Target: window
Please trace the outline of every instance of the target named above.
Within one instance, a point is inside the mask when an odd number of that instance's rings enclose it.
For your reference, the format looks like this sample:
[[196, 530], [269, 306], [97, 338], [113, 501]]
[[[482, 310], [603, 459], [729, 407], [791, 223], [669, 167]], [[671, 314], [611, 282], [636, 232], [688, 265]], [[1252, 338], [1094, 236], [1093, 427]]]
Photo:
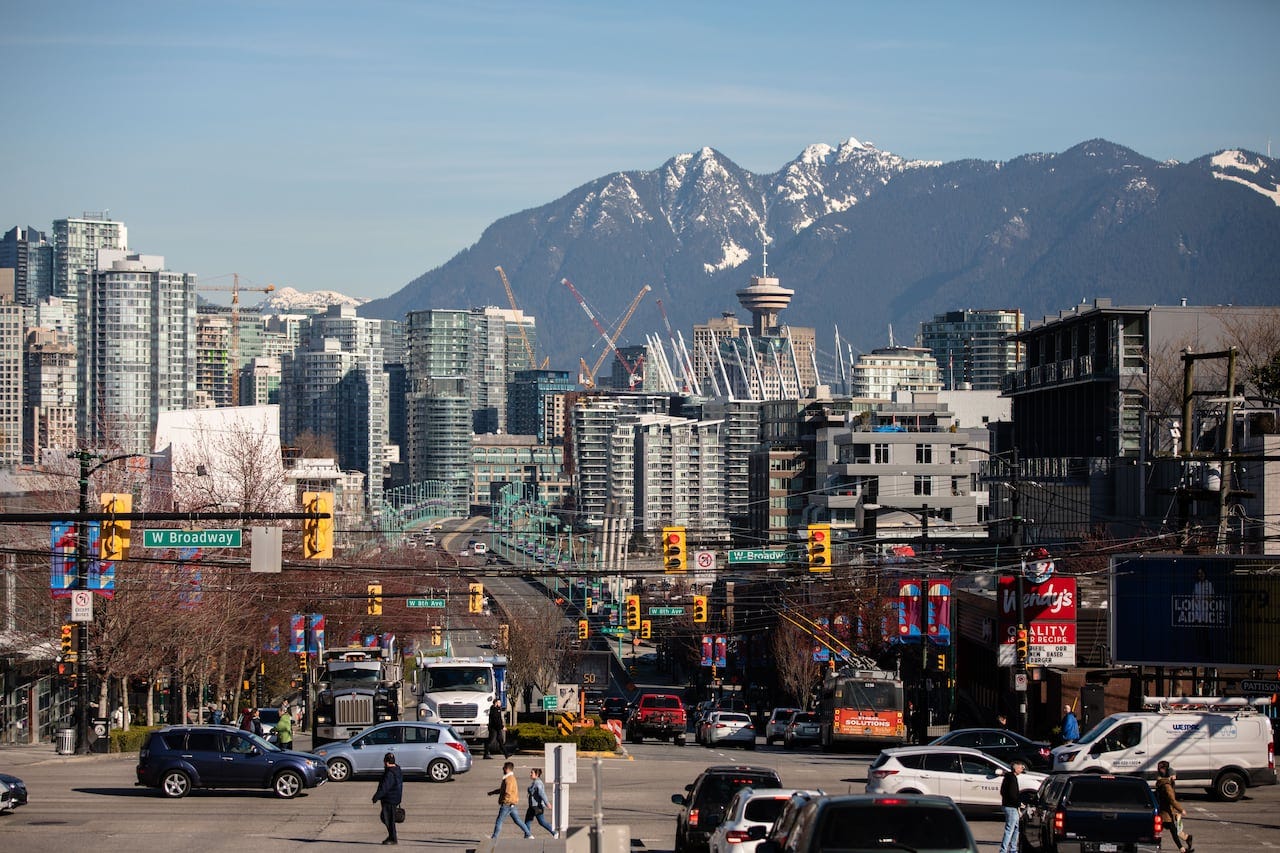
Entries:
[[932, 495], [932, 477], [921, 475], [914, 476], [914, 495]]
[[890, 460], [889, 457], [889, 443], [877, 443], [872, 445], [873, 458], [872, 461], [876, 464], [888, 464]]
[[933, 449], [932, 445], [926, 444], [917, 444], [915, 448], [917, 464], [931, 464], [933, 460]]

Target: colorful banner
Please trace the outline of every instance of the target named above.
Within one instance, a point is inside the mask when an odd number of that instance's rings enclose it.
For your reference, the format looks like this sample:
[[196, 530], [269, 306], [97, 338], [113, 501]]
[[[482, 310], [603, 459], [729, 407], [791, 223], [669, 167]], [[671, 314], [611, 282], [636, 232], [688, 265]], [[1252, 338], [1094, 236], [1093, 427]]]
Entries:
[[895, 641], [899, 643], [918, 642], [923, 635], [921, 582], [917, 579], [903, 579], [898, 582], [898, 591], [895, 601], [895, 606], [898, 612], [898, 635]]
[[812, 645], [812, 660], [816, 662], [825, 662], [830, 660], [831, 653], [829, 648], [824, 645], [819, 641], [815, 641]]
[[102, 595], [106, 598], [113, 599], [115, 590], [115, 563], [111, 561], [104, 561], [99, 559], [100, 550], [101, 522], [89, 522], [86, 527], [88, 536], [88, 543], [87, 588]]
[[76, 559], [76, 539], [74, 522], [53, 522], [51, 526], [51, 570], [50, 589], [53, 598], [69, 598], [77, 582]]
[[950, 612], [951, 580], [929, 581], [927, 601], [927, 628], [930, 641], [936, 645], [951, 645], [951, 616]]
[[266, 653], [277, 654], [281, 651], [280, 628], [279, 624], [274, 623], [269, 626], [268, 631], [267, 639], [264, 645], [264, 650]]
[[834, 617], [834, 631], [836, 636], [843, 640], [849, 639], [851, 634], [849, 616], [845, 614], [839, 614]]
[[289, 653], [300, 653], [305, 650], [306, 630], [306, 622], [303, 614], [292, 614], [290, 618], [290, 634]]
[[715, 653], [715, 666], [722, 668], [727, 667], [727, 640], [725, 635], [716, 635], [714, 639]]
[[309, 646], [302, 651], [319, 654], [324, 647], [325, 641], [325, 617], [321, 614], [309, 614], [308, 620], [309, 640]]
[[701, 666], [709, 667], [713, 665], [713, 637], [709, 635], [703, 635], [701, 642]]
[[178, 609], [188, 610], [193, 609], [201, 603], [203, 598], [202, 583], [202, 572], [198, 565], [201, 554], [200, 548], [181, 548], [178, 552], [178, 562], [177, 567], [180, 573], [186, 572], [185, 586], [179, 589], [178, 596]]

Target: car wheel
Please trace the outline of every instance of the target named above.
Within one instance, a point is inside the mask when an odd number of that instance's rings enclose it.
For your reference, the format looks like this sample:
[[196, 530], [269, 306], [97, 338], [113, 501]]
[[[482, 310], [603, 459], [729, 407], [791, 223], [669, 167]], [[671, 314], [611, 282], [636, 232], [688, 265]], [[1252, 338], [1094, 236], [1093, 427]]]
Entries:
[[756, 750], [756, 745], [755, 741], [751, 741], [745, 745], [745, 748], [749, 750]]
[[1229, 802], [1239, 801], [1244, 795], [1247, 783], [1244, 777], [1236, 771], [1229, 771], [1220, 775], [1214, 782], [1213, 793], [1218, 799]]
[[628, 732], [628, 739], [634, 744], [639, 744], [643, 742], [643, 736], [637, 731], [633, 730]]
[[301, 777], [296, 771], [286, 769], [276, 776], [273, 783], [273, 789], [278, 798], [289, 799], [296, 797], [303, 789], [303, 781]]
[[445, 759], [439, 758], [430, 762], [427, 769], [428, 778], [433, 782], [447, 782], [452, 778], [454, 771], [452, 765]]
[[334, 782], [343, 782], [349, 780], [352, 775], [352, 766], [347, 760], [339, 758], [331, 761], [327, 766], [328, 775], [330, 780]]
[[687, 742], [687, 739], [685, 735], [680, 735], [675, 738], [675, 745], [680, 746], [685, 746]]
[[161, 778], [160, 788], [164, 796], [170, 798], [183, 798], [191, 791], [191, 779], [183, 770], [172, 770], [165, 773]]

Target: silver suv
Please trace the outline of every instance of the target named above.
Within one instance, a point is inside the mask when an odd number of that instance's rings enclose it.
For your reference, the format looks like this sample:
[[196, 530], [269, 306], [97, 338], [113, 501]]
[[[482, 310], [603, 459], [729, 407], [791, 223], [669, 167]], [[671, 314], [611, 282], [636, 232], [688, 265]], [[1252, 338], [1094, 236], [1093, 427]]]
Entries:
[[422, 776], [433, 782], [446, 782], [456, 774], [468, 772], [472, 767], [473, 760], [466, 743], [453, 728], [445, 724], [405, 721], [376, 725], [347, 740], [327, 744], [312, 751], [326, 763], [329, 780], [343, 782], [359, 776], [381, 775], [385, 753], [394, 753], [405, 776]]

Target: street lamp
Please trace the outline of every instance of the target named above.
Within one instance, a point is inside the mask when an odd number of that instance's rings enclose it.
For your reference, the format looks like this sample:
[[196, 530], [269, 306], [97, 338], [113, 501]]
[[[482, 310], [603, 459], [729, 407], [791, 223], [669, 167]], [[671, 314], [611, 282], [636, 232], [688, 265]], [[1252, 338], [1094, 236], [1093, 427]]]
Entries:
[[[68, 453], [68, 458], [75, 459], [79, 462], [79, 510], [76, 526], [76, 590], [88, 590], [88, 566], [89, 562], [87, 522], [85, 518], [89, 511], [89, 489], [90, 477], [104, 466], [119, 461], [135, 458], [147, 458], [149, 454], [131, 453], [105, 457], [89, 451], [81, 450]], [[77, 683], [77, 736], [76, 753], [81, 754], [88, 753], [89, 703], [87, 658], [88, 654], [88, 626], [84, 625], [78, 634], [76, 671]]]

